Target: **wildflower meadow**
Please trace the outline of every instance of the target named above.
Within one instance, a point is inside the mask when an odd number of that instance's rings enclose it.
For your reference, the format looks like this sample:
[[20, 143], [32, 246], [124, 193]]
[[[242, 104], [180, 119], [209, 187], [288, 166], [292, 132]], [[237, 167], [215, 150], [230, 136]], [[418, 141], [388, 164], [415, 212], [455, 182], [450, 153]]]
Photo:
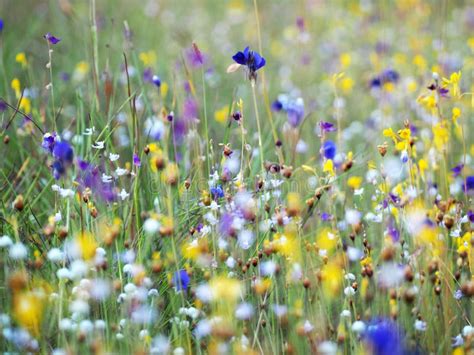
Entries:
[[0, 5], [0, 352], [7, 354], [310, 354], [331, 355], [474, 354], [474, 132], [474, 2], [453, 0], [1, 0]]

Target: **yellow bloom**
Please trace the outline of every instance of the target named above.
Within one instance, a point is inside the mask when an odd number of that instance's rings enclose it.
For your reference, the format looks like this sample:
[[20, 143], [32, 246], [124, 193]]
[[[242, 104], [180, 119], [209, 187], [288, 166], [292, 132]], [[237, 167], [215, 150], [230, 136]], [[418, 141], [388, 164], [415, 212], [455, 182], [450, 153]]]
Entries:
[[449, 79], [445, 78], [442, 79], [444, 83], [450, 85], [451, 87], [451, 93], [453, 97], [458, 97], [460, 94], [460, 90], [459, 86], [462, 74], [461, 75], [461, 71], [457, 72], [455, 72], [451, 74]]
[[326, 172], [330, 174], [328, 175], [334, 176], [335, 174], [333, 161], [331, 159], [327, 159], [329, 160], [326, 160], [323, 166], [323, 172]]
[[28, 62], [27, 61], [26, 56], [24, 52], [21, 52], [16, 55], [15, 60], [16, 62], [21, 64], [23, 68], [27, 66]]
[[16, 295], [14, 295], [13, 304], [13, 316], [18, 323], [23, 327], [29, 330], [33, 335], [38, 336], [40, 331], [40, 327], [43, 316], [44, 301], [44, 297], [41, 295], [30, 291], [26, 291]]
[[230, 278], [226, 276], [217, 276], [210, 280], [209, 285], [214, 300], [219, 301], [235, 302], [239, 297], [243, 291], [241, 284], [238, 280]]
[[229, 111], [229, 107], [227, 106], [223, 106], [222, 108], [216, 111], [215, 110], [214, 117], [217, 122], [218, 122], [222, 124], [226, 123], [228, 116]]
[[23, 111], [23, 112], [27, 114], [31, 113], [31, 102], [29, 98], [25, 97], [23, 97], [20, 102], [19, 109]]
[[356, 176], [351, 176], [348, 180], [348, 182], [347, 183], [350, 188], [355, 189], [359, 189], [362, 183], [362, 177]]
[[89, 71], [89, 67], [90, 68], [88, 63], [84, 61], [80, 61], [76, 66], [73, 75], [73, 80], [76, 81], [81, 81], [85, 78]]
[[162, 82], [161, 86], [160, 87], [160, 93], [163, 98], [165, 98], [167, 95], [169, 88], [168, 84], [166, 82]]
[[326, 296], [329, 297], [333, 296], [337, 296], [340, 291], [341, 287], [343, 283], [343, 273], [342, 269], [339, 265], [334, 262], [332, 262], [325, 265], [324, 266], [321, 271], [321, 279], [323, 290]]
[[77, 235], [75, 240], [76, 244], [79, 249], [81, 256], [84, 260], [89, 260], [93, 258], [95, 256], [96, 250], [98, 246], [96, 241], [94, 237], [91, 233], [87, 232], [82, 232]]
[[436, 124], [435, 124], [432, 129], [434, 136], [434, 144], [438, 151], [442, 151], [445, 147], [448, 142], [449, 137], [449, 133], [447, 128], [445, 124], [445, 122], [440, 122]]
[[146, 52], [142, 52], [139, 54], [139, 58], [142, 62], [145, 67], [148, 67], [153, 65], [154, 64], [155, 64], [157, 58], [156, 55], [157, 54], [153, 51], [151, 50]]
[[11, 87], [15, 92], [15, 96], [18, 98], [20, 98], [21, 94], [21, 85], [19, 79], [15, 78], [11, 81]]
[[340, 56], [340, 61], [341, 65], [345, 70], [351, 64], [352, 60], [351, 55], [348, 53], [342, 53]]

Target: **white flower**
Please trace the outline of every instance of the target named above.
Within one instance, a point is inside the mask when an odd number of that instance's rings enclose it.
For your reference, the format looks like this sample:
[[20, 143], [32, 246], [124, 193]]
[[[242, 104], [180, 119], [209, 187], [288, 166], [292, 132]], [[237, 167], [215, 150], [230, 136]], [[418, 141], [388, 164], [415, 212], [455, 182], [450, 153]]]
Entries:
[[196, 327], [193, 332], [197, 339], [200, 339], [210, 334], [212, 330], [212, 324], [206, 319], [202, 319], [196, 326]]
[[64, 259], [64, 255], [62, 251], [58, 248], [52, 248], [49, 252], [48, 250], [47, 257], [48, 259], [53, 262], [58, 262], [63, 260]]
[[107, 175], [103, 173], [102, 176], [102, 182], [107, 183], [113, 182], [112, 181], [112, 176]]
[[417, 331], [426, 331], [427, 327], [427, 323], [421, 320], [416, 319], [414, 326]]
[[128, 173], [128, 170], [126, 169], [122, 169], [124, 168], [117, 167], [115, 171], [115, 172], [117, 175], [118, 176], [122, 176]]
[[353, 287], [349, 286], [344, 289], [344, 293], [347, 297], [352, 296], [355, 294], [355, 289], [354, 291]]
[[122, 201], [128, 198], [130, 194], [125, 191], [125, 189], [122, 189], [119, 195]]
[[160, 223], [156, 220], [152, 218], [148, 218], [143, 225], [143, 229], [144, 229], [146, 233], [151, 234], [157, 233], [160, 227]]
[[346, 209], [345, 218], [346, 222], [351, 225], [356, 225], [360, 223], [360, 221], [361, 213], [358, 211], [354, 209], [348, 209], [347, 211]]
[[170, 350], [171, 345], [169, 339], [165, 336], [160, 334], [153, 339], [150, 349], [150, 353], [153, 355], [161, 355], [168, 354]]
[[72, 327], [72, 321], [68, 318], [64, 318], [60, 320], [59, 325], [59, 329], [63, 331], [67, 331], [71, 329]]
[[10, 237], [6, 235], [2, 235], [4, 236], [0, 237], [0, 248], [3, 248], [11, 246], [13, 242], [12, 241]]
[[103, 141], [97, 141], [96, 143], [92, 145], [93, 148], [101, 150], [102, 148], [103, 150], [105, 146], [105, 142]]
[[352, 328], [352, 331], [358, 334], [360, 334], [364, 332], [366, 328], [366, 326], [364, 322], [362, 321], [355, 321], [352, 325], [351, 330]]
[[318, 353], [321, 355], [336, 355], [337, 353], [337, 344], [333, 342], [329, 341], [324, 341], [320, 343], [318, 347]]
[[462, 333], [464, 337], [467, 337], [473, 335], [474, 335], [474, 327], [470, 326], [471, 325], [467, 325], [463, 328]]
[[308, 321], [310, 320], [306, 320], [303, 326], [303, 329], [306, 334], [307, 334], [313, 331], [314, 330], [314, 326]]
[[249, 249], [252, 245], [254, 242], [255, 238], [252, 231], [248, 230], [243, 230], [238, 236], [238, 243], [241, 248], [245, 250]]
[[269, 260], [262, 263], [261, 262], [260, 270], [262, 275], [265, 276], [273, 276], [277, 269], [278, 264], [273, 261], [273, 260]]
[[208, 284], [201, 284], [203, 285], [199, 285], [196, 289], [196, 297], [201, 301], [205, 303], [209, 303], [212, 299], [213, 298], [212, 293], [212, 291]]
[[72, 276], [70, 270], [66, 268], [60, 268], [56, 273], [57, 277], [60, 279], [72, 279]]
[[250, 303], [240, 303], [236, 308], [235, 313], [235, 317], [240, 320], [246, 320], [250, 319], [253, 315], [254, 312], [253, 307]]
[[229, 256], [226, 261], [227, 268], [228, 267], [232, 269], [235, 267], [236, 263], [235, 259], [231, 256]]
[[18, 260], [25, 259], [27, 255], [28, 252], [26, 247], [20, 242], [18, 242], [10, 246], [9, 251], [9, 256], [13, 259]]
[[349, 310], [344, 310], [340, 313], [340, 317], [346, 318], [350, 318], [351, 316], [351, 314]]
[[83, 135], [87, 136], [91, 136], [95, 131], [95, 127], [91, 127], [93, 128], [86, 128], [83, 133]]
[[109, 156], [110, 161], [113, 162], [119, 159], [120, 157], [120, 155], [118, 154], [110, 153]]

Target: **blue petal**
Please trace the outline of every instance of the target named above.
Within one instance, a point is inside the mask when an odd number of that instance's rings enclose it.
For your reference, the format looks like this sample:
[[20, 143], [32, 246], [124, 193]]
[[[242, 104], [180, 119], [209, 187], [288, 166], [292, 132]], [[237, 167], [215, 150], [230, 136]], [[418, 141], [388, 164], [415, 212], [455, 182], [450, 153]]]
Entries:
[[247, 61], [244, 53], [242, 52], [237, 52], [232, 58], [235, 62], [241, 65], [246, 65]]
[[248, 45], [244, 50], [243, 53], [246, 61], [248, 62], [250, 55], [250, 50]]
[[257, 70], [263, 67], [266, 63], [265, 58], [261, 56], [260, 55], [259, 53], [255, 52], [253, 52], [254, 60], [254, 64], [255, 70]]

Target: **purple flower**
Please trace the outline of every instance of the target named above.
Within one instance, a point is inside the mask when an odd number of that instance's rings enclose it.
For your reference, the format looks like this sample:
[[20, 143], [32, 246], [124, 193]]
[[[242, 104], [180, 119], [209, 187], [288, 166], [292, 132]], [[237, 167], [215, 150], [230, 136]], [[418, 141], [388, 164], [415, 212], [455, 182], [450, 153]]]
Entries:
[[321, 217], [320, 215], [322, 221], [329, 221], [333, 219], [333, 216], [331, 214], [325, 212], [321, 213]]
[[143, 78], [144, 82], [151, 83], [153, 82], [153, 73], [152, 68], [148, 68], [150, 67], [146, 68], [145, 68], [143, 72]]
[[461, 163], [459, 164], [450, 170], [453, 172], [453, 176], [456, 177], [460, 175], [462, 171], [463, 167], [464, 169], [464, 164]]
[[188, 286], [189, 286], [190, 280], [189, 276], [186, 271], [187, 270], [182, 269], [174, 273], [173, 279], [173, 283], [178, 291], [183, 290], [187, 290]]
[[287, 116], [289, 124], [293, 127], [297, 127], [301, 122], [304, 116], [304, 103], [302, 99], [297, 99], [297, 100], [289, 102], [286, 109], [287, 113]]
[[386, 69], [380, 74], [371, 80], [370, 86], [373, 88], [376, 87], [380, 87], [387, 83], [391, 82], [392, 83], [396, 83], [399, 79], [400, 75], [395, 70], [391, 69]]
[[207, 59], [205, 55], [199, 50], [197, 46], [193, 43], [192, 47], [187, 49], [185, 54], [188, 61], [191, 67], [196, 69], [199, 68], [204, 65], [207, 61]]
[[141, 163], [140, 159], [137, 154], [134, 153], [133, 156], [133, 164], [138, 167], [142, 166], [141, 165]]
[[404, 340], [401, 331], [396, 323], [388, 319], [374, 320], [368, 326], [363, 337], [365, 341], [371, 348], [373, 355], [400, 355], [404, 354]]
[[198, 115], [198, 106], [197, 101], [190, 97], [185, 100], [183, 110], [183, 117], [186, 121], [190, 122], [189, 121], [197, 119]]
[[43, 36], [46, 40], [48, 40], [50, 44], [54, 45], [60, 42], [61, 40], [61, 39], [56, 37], [49, 32]]
[[3, 19], [0, 18], [0, 34], [2, 32], [4, 27], [4, 23]]
[[47, 133], [43, 136], [43, 138], [42, 147], [50, 153], [52, 154], [56, 139], [56, 132], [51, 133], [53, 134]]
[[328, 140], [324, 142], [321, 148], [321, 152], [326, 159], [334, 159], [334, 158], [336, 154], [336, 146], [334, 142], [330, 140]]
[[474, 190], [474, 176], [467, 176], [466, 178], [465, 185], [465, 189], [468, 190]]
[[336, 130], [336, 129], [333, 123], [329, 122], [322, 121], [319, 123], [322, 132], [331, 132]]
[[258, 53], [250, 50], [247, 46], [242, 53], [242, 51], [237, 52], [232, 58], [235, 62], [239, 64], [247, 67], [249, 71], [249, 79], [254, 79], [255, 81], [257, 75], [256, 71], [261, 68], [266, 64], [265, 58]]
[[278, 112], [282, 110], [283, 108], [283, 104], [277, 99], [272, 103], [271, 108], [273, 111]]
[[103, 182], [102, 177], [102, 173], [101, 169], [97, 166], [86, 161], [79, 159], [78, 158], [77, 163], [79, 168], [77, 181], [79, 185], [80, 190], [83, 191], [88, 188], [97, 196], [103, 200], [107, 202], [113, 202], [116, 198], [116, 194], [113, 188], [113, 183], [109, 183]]
[[468, 218], [471, 223], [474, 223], [474, 212], [472, 210], [468, 210], [467, 214]]
[[221, 217], [220, 221], [219, 222], [219, 232], [224, 236], [229, 237], [233, 235], [235, 231], [233, 227], [232, 226], [234, 219], [234, 217], [229, 213], [224, 213]]
[[153, 84], [157, 87], [160, 87], [161, 85], [161, 81], [159, 76], [155, 75], [153, 75], [152, 80]]
[[72, 163], [73, 158], [74, 154], [73, 149], [70, 145], [70, 144], [65, 141], [60, 141], [55, 143], [53, 149], [52, 153], [55, 158], [60, 161], [64, 163]]
[[57, 160], [53, 162], [52, 167], [53, 173], [53, 177], [57, 180], [58, 180], [62, 177], [61, 176], [65, 174], [66, 170], [64, 165], [61, 161]]
[[216, 199], [224, 197], [224, 192], [220, 184], [217, 186], [210, 189], [211, 195]]

